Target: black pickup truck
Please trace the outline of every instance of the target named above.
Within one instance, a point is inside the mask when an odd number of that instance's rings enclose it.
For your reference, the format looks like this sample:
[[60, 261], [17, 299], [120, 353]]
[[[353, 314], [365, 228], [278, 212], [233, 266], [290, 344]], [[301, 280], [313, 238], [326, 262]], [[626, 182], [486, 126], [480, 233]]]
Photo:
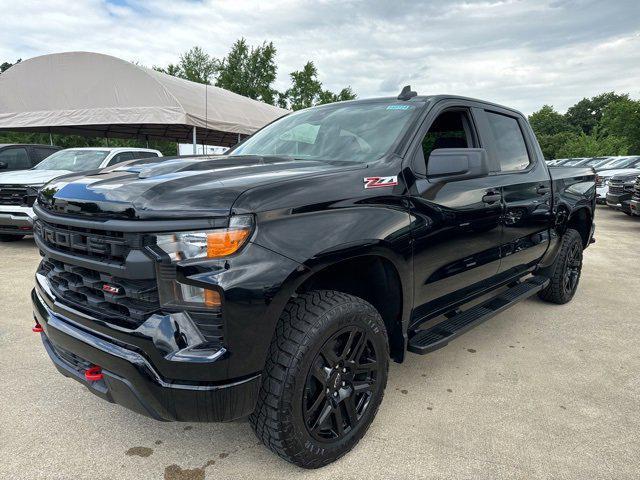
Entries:
[[89, 175], [54, 180], [41, 190], [36, 205], [35, 239], [43, 257], [32, 294], [36, 330], [58, 371], [84, 384], [94, 394], [148, 416], [165, 421], [224, 421], [247, 416], [258, 437], [282, 458], [308, 469], [326, 465], [348, 452], [365, 433], [380, 406], [387, 379], [389, 359], [401, 363], [408, 352], [424, 354], [446, 345], [460, 334], [533, 294], [560, 305], [573, 298], [580, 278], [583, 250], [594, 240], [595, 176], [591, 168], [548, 169], [526, 117], [511, 109], [483, 101], [451, 96], [418, 96], [406, 87], [399, 97], [337, 103], [295, 112], [271, 123], [225, 155], [132, 162]]

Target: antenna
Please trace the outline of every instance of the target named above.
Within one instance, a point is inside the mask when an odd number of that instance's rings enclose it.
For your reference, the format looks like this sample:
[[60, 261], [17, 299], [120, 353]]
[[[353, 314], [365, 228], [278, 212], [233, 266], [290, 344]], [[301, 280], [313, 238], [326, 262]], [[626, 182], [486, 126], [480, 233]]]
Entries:
[[417, 92], [411, 90], [411, 87], [412, 86], [408, 85], [403, 88], [401, 92], [397, 98], [399, 100], [408, 100], [412, 98], [413, 97], [417, 96]]

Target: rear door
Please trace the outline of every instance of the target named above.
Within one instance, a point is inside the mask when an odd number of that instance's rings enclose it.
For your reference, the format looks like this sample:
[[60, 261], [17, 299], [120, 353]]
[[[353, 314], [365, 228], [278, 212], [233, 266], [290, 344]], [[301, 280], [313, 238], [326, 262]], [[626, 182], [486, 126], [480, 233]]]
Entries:
[[31, 148], [31, 153], [32, 165], [34, 166], [41, 162], [41, 161], [60, 149], [55, 148], [51, 148], [42, 146], [35, 146]]
[[490, 139], [489, 150], [499, 167], [499, 171], [494, 178], [495, 186], [501, 189], [504, 212], [501, 217], [502, 236], [500, 272], [512, 272], [516, 274], [530, 270], [545, 253], [549, 243], [552, 220], [552, 196], [550, 176], [532, 131], [525, 119], [512, 111], [492, 108], [482, 110]]
[[415, 182], [410, 189], [410, 206], [413, 219], [414, 259], [414, 308], [412, 322], [419, 322], [438, 310], [459, 302], [468, 296], [492, 284], [499, 270], [501, 234], [500, 224], [502, 205], [491, 174], [480, 178], [440, 181], [426, 178], [426, 163], [431, 152], [437, 148], [479, 148], [483, 147], [475, 119], [475, 108], [461, 100], [440, 103], [426, 120], [410, 155]]

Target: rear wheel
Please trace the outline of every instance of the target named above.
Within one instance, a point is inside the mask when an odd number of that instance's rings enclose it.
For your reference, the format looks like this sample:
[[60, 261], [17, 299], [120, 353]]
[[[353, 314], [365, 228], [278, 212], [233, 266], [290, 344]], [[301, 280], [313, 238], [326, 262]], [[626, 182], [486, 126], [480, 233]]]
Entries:
[[387, 378], [389, 351], [384, 323], [375, 308], [360, 298], [334, 291], [314, 291], [291, 300], [280, 319], [263, 374], [263, 381], [257, 406], [250, 418], [251, 425], [259, 438], [278, 455], [288, 461], [305, 468], [318, 468], [334, 461], [349, 451], [365, 433], [372, 421], [382, 400]]
[[13, 242], [18, 241], [23, 239], [25, 235], [2, 234], [1, 234], [0, 235], [0, 242]]
[[583, 252], [582, 238], [576, 230], [568, 229], [563, 236], [561, 245], [553, 264], [540, 272], [542, 275], [546, 276], [550, 279], [550, 283], [544, 290], [539, 293], [539, 297], [546, 301], [558, 304], [563, 304], [568, 302], [573, 298], [578, 286], [582, 268]]

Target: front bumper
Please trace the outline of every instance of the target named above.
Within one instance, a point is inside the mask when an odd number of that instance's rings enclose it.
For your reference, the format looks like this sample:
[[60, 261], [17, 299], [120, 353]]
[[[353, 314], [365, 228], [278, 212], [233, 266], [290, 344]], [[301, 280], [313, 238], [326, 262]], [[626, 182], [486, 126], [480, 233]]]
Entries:
[[[119, 404], [131, 410], [158, 420], [212, 422], [233, 420], [247, 415], [254, 410], [260, 384], [260, 374], [217, 382], [196, 382], [180, 383], [175, 380], [164, 378], [146, 353], [131, 345], [93, 330], [74, 320], [77, 313], [70, 309], [66, 312], [38, 283], [32, 294], [33, 309], [35, 320], [44, 328], [41, 337], [46, 350], [58, 370], [64, 375], [74, 379], [85, 385], [91, 392], [108, 401]], [[103, 379], [96, 381], [86, 381], [84, 374], [87, 368], [94, 365], [102, 368]], [[190, 361], [204, 367], [202, 359], [180, 359], [181, 367], [187, 369]]]
[[610, 207], [627, 213], [631, 213], [630, 202], [632, 195], [631, 193], [627, 193], [615, 194], [608, 193], [606, 199], [606, 204]]
[[0, 234], [28, 234], [32, 232], [35, 213], [31, 207], [6, 205], [0, 205]]
[[640, 199], [637, 199], [637, 197], [635, 197], [630, 200], [629, 204], [630, 206], [630, 210], [633, 215], [640, 216]]

